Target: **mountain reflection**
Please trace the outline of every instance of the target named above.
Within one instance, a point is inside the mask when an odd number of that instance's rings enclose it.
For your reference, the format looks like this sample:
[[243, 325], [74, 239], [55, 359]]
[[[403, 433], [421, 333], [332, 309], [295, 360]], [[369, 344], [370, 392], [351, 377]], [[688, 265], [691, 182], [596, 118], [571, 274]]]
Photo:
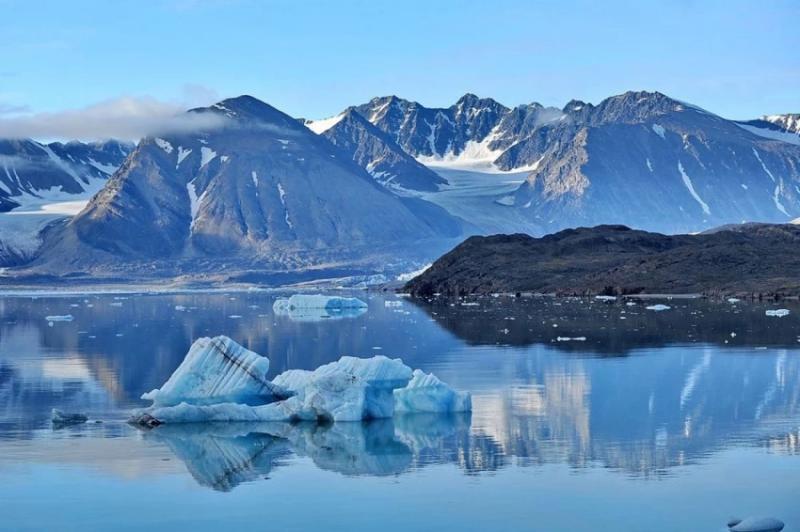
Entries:
[[[401, 475], [434, 465], [449, 464], [472, 476], [513, 466], [564, 464], [575, 469], [602, 467], [640, 478], [667, 476], [676, 467], [694, 464], [722, 450], [738, 446], [758, 447], [772, 453], [800, 454], [800, 363], [796, 305], [788, 318], [765, 318], [764, 305], [676, 301], [670, 311], [656, 313], [620, 302], [610, 305], [584, 300], [484, 298], [465, 306], [460, 301], [384, 304], [383, 298], [370, 296], [368, 313], [347, 319], [306, 322], [275, 317], [270, 310], [274, 296], [262, 294], [194, 294], [116, 299], [109, 295], [84, 298], [0, 299], [0, 456], [14, 457], [5, 446], [22, 439], [32, 447], [76, 433], [84, 440], [114, 437], [119, 445], [140, 437], [177, 457], [200, 485], [223, 491], [269, 476], [275, 468], [290, 467], [294, 456], [309, 458], [318, 468], [346, 475]], [[120, 423], [52, 431], [49, 424], [50, 408], [84, 412], [94, 419], [122, 421], [141, 402], [137, 397], [166, 381], [196, 336], [224, 333], [271, 358], [271, 375], [289, 368], [314, 368], [346, 354], [401, 356], [408, 365], [433, 372], [457, 388], [473, 392], [473, 414], [466, 417], [410, 416], [364, 424], [342, 423], [329, 426], [273, 424], [248, 425], [164, 426], [144, 433]], [[72, 313], [76, 319], [48, 326], [44, 315]], [[46, 460], [59, 460], [58, 446], [49, 445]], [[586, 341], [558, 342], [557, 337], [586, 336]], [[79, 449], [69, 453], [70, 461], [80, 459]]]

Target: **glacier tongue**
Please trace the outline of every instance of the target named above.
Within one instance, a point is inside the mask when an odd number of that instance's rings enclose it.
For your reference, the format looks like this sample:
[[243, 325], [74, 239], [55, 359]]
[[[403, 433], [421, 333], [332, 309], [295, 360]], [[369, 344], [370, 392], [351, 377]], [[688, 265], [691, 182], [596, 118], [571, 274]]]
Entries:
[[311, 371], [290, 369], [269, 382], [264, 377], [268, 369], [268, 360], [240, 346], [228, 337], [220, 336], [213, 339], [204, 338], [195, 342], [183, 362], [159, 391], [155, 390], [141, 397], [155, 401], [154, 405], [135, 415], [131, 421], [142, 424], [177, 423], [224, 421], [354, 421], [391, 418], [396, 411], [407, 413], [442, 413], [465, 412], [472, 408], [469, 393], [456, 392], [437, 378], [417, 370], [413, 371], [400, 360], [379, 356], [366, 359], [347, 356]]
[[218, 336], [213, 338], [200, 338], [193, 343], [184, 360], [160, 389], [156, 389], [142, 395], [142, 399], [152, 400], [155, 407], [173, 406], [183, 402], [198, 405], [230, 402], [256, 404], [287, 398], [290, 394], [265, 378], [269, 368], [269, 359], [246, 349], [226, 336]]

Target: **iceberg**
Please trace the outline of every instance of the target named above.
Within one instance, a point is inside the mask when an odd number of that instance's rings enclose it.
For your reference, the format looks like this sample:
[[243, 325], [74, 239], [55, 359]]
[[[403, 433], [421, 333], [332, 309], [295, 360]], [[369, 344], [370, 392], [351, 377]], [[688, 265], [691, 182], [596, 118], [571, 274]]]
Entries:
[[669, 310], [671, 309], [671, 307], [667, 305], [661, 304], [657, 304], [644, 307], [648, 310], [656, 311], [657, 312]]
[[199, 338], [192, 345], [184, 360], [160, 389], [155, 389], [142, 395], [142, 399], [151, 400], [155, 406], [173, 406], [181, 403], [196, 404], [210, 404], [231, 402], [249, 404], [259, 404], [289, 397], [291, 393], [269, 381], [266, 376], [269, 369], [269, 359], [261, 356], [243, 347], [224, 335], [211, 338]]
[[471, 395], [467, 392], [457, 392], [444, 383], [433, 374], [427, 374], [417, 369], [406, 387], [394, 390], [394, 410], [399, 413], [458, 413], [471, 411]]
[[774, 310], [766, 310], [765, 314], [769, 317], [784, 317], [790, 314], [790, 311], [787, 309], [778, 309]]
[[355, 317], [361, 315], [367, 311], [368, 305], [363, 301], [357, 298], [351, 297], [327, 296], [319, 294], [314, 295], [304, 294], [295, 294], [288, 298], [281, 298], [276, 300], [273, 305], [274, 314], [287, 316], [291, 319], [302, 321], [313, 321], [321, 319], [332, 318]]
[[288, 370], [269, 382], [265, 377], [269, 364], [268, 359], [244, 348], [229, 338], [220, 336], [212, 339], [202, 338], [195, 342], [183, 362], [163, 386], [141, 396], [154, 402], [152, 406], [134, 414], [130, 422], [150, 427], [166, 423], [216, 422], [244, 421], [255, 422], [290, 421], [338, 422], [391, 418], [396, 410], [405, 413], [429, 413], [464, 412], [472, 409], [469, 393], [456, 392], [434, 376], [412, 370], [400, 360], [379, 356], [364, 358], [347, 356], [311, 371], [303, 370]]

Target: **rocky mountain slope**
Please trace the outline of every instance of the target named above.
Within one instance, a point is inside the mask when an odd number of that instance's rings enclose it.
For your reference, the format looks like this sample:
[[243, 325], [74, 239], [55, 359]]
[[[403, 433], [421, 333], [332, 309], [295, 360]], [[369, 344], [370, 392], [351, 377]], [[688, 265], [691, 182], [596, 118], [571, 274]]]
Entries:
[[415, 198], [401, 198], [386, 189], [352, 161], [351, 157], [289, 116], [250, 96], [241, 96], [190, 113], [215, 113], [225, 118], [225, 127], [179, 135], [144, 139], [87, 208], [70, 221], [48, 231], [42, 251], [28, 269], [38, 273], [90, 272], [94, 277], [132, 272], [137, 275], [174, 275], [207, 272], [222, 274], [247, 270], [295, 269], [362, 260], [388, 249], [413, 247], [417, 251], [438, 249], [462, 233], [463, 224], [442, 209]]
[[566, 230], [540, 238], [520, 234], [470, 238], [439, 259], [423, 273], [409, 282], [403, 289], [417, 296], [484, 294], [498, 292], [534, 292], [570, 295], [658, 293], [690, 293], [748, 295], [800, 295], [800, 257], [797, 252], [800, 241], [800, 227], [788, 224], [777, 225], [753, 224], [696, 235], [671, 236], [635, 230], [622, 226], [601, 226]]
[[318, 121], [307, 121], [306, 125], [314, 132], [322, 135], [335, 145], [350, 155], [354, 162], [366, 170], [376, 181], [400, 194], [418, 191], [435, 191], [447, 181], [405, 152], [392, 138], [372, 124], [351, 108], [330, 119]]

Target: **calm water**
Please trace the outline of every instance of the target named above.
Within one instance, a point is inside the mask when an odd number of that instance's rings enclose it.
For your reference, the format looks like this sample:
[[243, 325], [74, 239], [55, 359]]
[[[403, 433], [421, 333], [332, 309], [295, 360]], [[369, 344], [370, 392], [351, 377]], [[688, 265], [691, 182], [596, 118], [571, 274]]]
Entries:
[[[800, 529], [800, 307], [782, 304], [793, 312], [785, 318], [766, 318], [764, 311], [777, 305], [671, 301], [672, 310], [657, 313], [638, 306], [582, 300], [487, 298], [463, 303], [418, 304], [388, 296], [401, 306], [386, 306], [384, 297], [370, 296], [367, 314], [339, 319], [274, 316], [271, 293], [0, 298], [0, 528], [14, 530], [140, 530], [147, 527], [205, 530], [466, 530], [723, 531], [730, 516], [764, 515], [782, 518], [790, 531]], [[280, 424], [164, 427], [145, 432], [124, 423], [130, 410], [145, 404], [137, 397], [161, 384], [180, 362], [195, 337], [224, 334], [271, 359], [273, 375], [291, 367], [312, 369], [345, 354], [395, 356], [473, 394], [472, 416], [402, 418], [367, 424], [337, 424], [326, 428]], [[88, 414], [96, 423], [61, 429], [52, 429], [49, 419], [52, 407]], [[45, 315], [73, 314], [74, 321], [47, 323]], [[558, 337], [585, 337], [586, 341], [557, 341]]]

